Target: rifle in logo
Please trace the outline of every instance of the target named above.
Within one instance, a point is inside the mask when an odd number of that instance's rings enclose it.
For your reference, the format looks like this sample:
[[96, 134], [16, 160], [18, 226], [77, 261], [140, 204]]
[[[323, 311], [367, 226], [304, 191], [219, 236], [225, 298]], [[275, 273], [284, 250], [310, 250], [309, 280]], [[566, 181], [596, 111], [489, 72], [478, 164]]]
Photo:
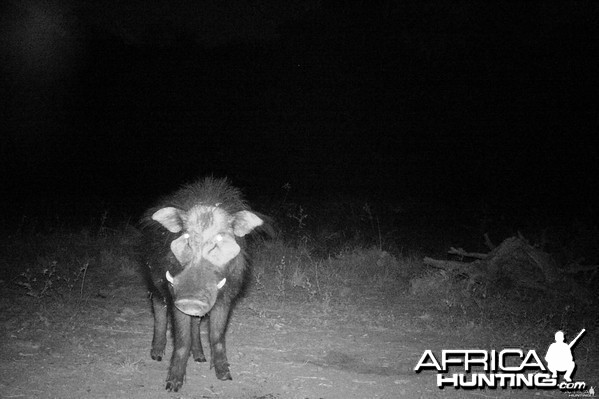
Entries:
[[577, 341], [583, 334], [583, 333], [587, 330], [583, 328], [579, 334], [568, 344], [569, 348], [572, 348], [573, 346]]

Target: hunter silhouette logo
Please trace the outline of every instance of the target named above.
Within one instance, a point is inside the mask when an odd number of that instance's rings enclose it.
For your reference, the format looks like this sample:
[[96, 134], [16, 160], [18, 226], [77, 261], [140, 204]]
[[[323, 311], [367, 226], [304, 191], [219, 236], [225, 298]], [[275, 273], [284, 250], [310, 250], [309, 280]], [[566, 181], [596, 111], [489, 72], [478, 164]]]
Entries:
[[[432, 369], [437, 371], [437, 386], [442, 389], [446, 387], [473, 389], [489, 388], [493, 389], [502, 388], [528, 388], [559, 389], [563, 391], [583, 391], [586, 387], [586, 383], [582, 381], [572, 382], [572, 375], [576, 367], [571, 350], [584, 333], [586, 329], [582, 330], [568, 345], [564, 338], [564, 332], [558, 330], [555, 334], [555, 342], [550, 345], [545, 356], [546, 366], [534, 349], [526, 350], [518, 348], [505, 348], [501, 350], [469, 349], [445, 349], [437, 356], [429, 349], [424, 351], [414, 370], [418, 373], [424, 370]], [[565, 373], [563, 382], [558, 382], [558, 373]]]
[[564, 342], [564, 333], [558, 330], [555, 334], [555, 343], [551, 344], [545, 357], [548, 369], [552, 372], [552, 378], [557, 378], [557, 372], [565, 372], [564, 378], [567, 382], [571, 382], [571, 376], [576, 366], [572, 354], [571, 349], [577, 341], [584, 333], [586, 329], [582, 329], [581, 331], [569, 345]]

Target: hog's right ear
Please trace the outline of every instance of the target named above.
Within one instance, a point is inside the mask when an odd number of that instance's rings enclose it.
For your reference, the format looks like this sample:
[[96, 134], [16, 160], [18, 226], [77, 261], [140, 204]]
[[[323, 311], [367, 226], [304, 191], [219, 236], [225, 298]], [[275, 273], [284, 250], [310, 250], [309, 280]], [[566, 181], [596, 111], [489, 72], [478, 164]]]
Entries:
[[263, 220], [253, 213], [245, 210], [237, 212], [234, 216], [234, 234], [239, 237], [242, 237], [248, 234], [255, 228], [263, 224]]
[[157, 211], [153, 214], [151, 218], [159, 223], [171, 232], [174, 233], [180, 232], [183, 228], [182, 211], [176, 208], [172, 207], [166, 207]]

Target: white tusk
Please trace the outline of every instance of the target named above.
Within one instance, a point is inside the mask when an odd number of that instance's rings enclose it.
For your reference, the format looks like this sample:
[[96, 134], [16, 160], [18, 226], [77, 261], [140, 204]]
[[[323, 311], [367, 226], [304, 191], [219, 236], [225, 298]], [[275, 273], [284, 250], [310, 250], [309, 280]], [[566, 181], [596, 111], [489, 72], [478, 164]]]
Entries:
[[166, 278], [169, 283], [174, 284], [174, 279], [168, 270], [166, 273]]
[[221, 289], [225, 284], [226, 282], [226, 278], [223, 278], [217, 285], [217, 289]]

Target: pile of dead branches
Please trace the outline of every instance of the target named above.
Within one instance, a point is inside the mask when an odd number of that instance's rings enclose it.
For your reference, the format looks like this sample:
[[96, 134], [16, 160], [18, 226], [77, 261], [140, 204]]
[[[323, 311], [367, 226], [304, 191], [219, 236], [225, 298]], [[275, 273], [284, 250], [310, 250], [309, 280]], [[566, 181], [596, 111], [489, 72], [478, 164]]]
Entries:
[[423, 259], [425, 264], [445, 271], [454, 276], [460, 276], [469, 279], [469, 288], [476, 284], [490, 284], [509, 281], [511, 287], [532, 289], [546, 291], [564, 291], [581, 290], [579, 294], [584, 294], [585, 289], [581, 287], [570, 277], [573, 273], [584, 272], [597, 273], [599, 266], [585, 266], [585, 270], [569, 268], [565, 270], [559, 267], [552, 257], [544, 251], [529, 244], [527, 240], [521, 236], [507, 238], [499, 246], [494, 246], [486, 235], [485, 237], [486, 243], [490, 249], [490, 253], [476, 253], [468, 252], [460, 248], [451, 248], [447, 253], [459, 257], [460, 261], [434, 259], [427, 257]]

